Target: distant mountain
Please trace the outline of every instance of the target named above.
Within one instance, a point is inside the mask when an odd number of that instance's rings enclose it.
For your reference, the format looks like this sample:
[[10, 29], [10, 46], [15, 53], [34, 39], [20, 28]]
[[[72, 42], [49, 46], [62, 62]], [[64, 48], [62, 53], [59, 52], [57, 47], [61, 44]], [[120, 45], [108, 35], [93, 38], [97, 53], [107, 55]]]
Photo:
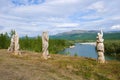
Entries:
[[[60, 33], [50, 37], [56, 39], [60, 39], [73, 40], [96, 40], [97, 33], [101, 31], [95, 30], [72, 30], [72, 31]], [[104, 39], [115, 40], [116, 40], [120, 39], [120, 31], [107, 31], [105, 32], [104, 33]]]
[[120, 33], [120, 31], [108, 31], [105, 33]]
[[72, 30], [72, 31], [60, 33], [59, 33], [55, 36], [66, 35], [70, 35], [75, 34], [88, 33], [97, 33], [99, 31], [93, 30], [88, 30], [90, 31], [84, 30]]

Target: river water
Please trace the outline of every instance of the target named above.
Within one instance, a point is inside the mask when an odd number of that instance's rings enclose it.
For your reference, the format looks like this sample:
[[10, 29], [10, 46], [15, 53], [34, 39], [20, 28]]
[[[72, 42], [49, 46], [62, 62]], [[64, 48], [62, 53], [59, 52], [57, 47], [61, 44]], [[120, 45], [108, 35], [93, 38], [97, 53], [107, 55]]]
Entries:
[[[76, 56], [74, 55], [86, 57], [93, 58], [97, 59], [97, 53], [95, 49], [95, 44], [87, 44], [79, 43], [75, 43], [75, 47], [73, 48], [67, 48], [59, 53], [63, 54], [67, 54], [68, 56], [68, 54], [72, 56]], [[120, 59], [116, 58], [115, 56], [111, 56], [105, 55], [105, 59], [108, 60], [120, 60]]]

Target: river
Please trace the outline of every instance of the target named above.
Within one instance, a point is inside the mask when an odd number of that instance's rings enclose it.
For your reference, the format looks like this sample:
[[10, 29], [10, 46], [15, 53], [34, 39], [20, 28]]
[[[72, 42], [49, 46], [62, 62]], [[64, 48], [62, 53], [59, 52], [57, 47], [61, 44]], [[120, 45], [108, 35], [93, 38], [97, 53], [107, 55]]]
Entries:
[[[59, 53], [63, 54], [67, 54], [68, 56], [68, 54], [72, 56], [81, 56], [86, 57], [93, 58], [97, 59], [97, 53], [95, 49], [95, 43], [75, 43], [74, 47], [70, 48], [67, 48]], [[115, 56], [111, 56], [105, 55], [105, 59], [108, 60], [120, 60], [120, 59], [116, 58]]]

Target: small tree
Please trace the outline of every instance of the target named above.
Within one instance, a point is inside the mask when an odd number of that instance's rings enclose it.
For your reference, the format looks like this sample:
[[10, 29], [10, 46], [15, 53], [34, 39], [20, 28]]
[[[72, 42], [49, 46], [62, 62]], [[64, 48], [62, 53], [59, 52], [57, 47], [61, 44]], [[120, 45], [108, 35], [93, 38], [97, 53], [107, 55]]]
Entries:
[[15, 30], [11, 30], [10, 34], [9, 32], [10, 36], [11, 37], [15, 34]]

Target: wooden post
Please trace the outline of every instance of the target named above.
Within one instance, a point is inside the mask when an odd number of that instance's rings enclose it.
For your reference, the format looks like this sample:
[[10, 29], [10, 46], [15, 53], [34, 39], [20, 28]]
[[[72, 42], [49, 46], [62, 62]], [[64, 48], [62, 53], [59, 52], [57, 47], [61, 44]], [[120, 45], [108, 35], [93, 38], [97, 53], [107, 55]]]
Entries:
[[49, 58], [50, 58], [48, 49], [49, 43], [48, 44], [49, 40], [49, 37], [47, 32], [43, 32], [42, 35], [42, 50], [43, 54], [42, 52], [43, 58], [47, 60]]

